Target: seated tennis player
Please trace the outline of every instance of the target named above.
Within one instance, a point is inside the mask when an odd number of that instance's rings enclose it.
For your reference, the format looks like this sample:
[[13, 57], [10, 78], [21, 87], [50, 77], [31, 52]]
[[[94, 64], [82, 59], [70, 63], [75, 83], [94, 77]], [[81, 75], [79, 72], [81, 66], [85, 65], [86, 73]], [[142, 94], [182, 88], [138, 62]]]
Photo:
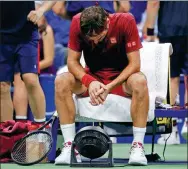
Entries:
[[[139, 49], [142, 47], [134, 17], [128, 13], [109, 14], [102, 8], [98, 6], [93, 6], [85, 9], [83, 12], [76, 15], [73, 18], [70, 31], [68, 58], [68, 64], [69, 72], [57, 76], [55, 82], [55, 99], [57, 111], [59, 115], [62, 133], [65, 141], [63, 151], [55, 160], [55, 164], [70, 164], [71, 144], [75, 136], [75, 107], [72, 95], [73, 93], [83, 97], [90, 96], [90, 104], [97, 106], [104, 103], [109, 93], [127, 97], [132, 97], [131, 110], [131, 115], [133, 122], [133, 131], [134, 137], [130, 152], [129, 164], [134, 165], [147, 165], [147, 160], [145, 156], [143, 144], [146, 128], [149, 105], [149, 97], [146, 77], [140, 70], [140, 54]], [[83, 68], [80, 63], [81, 53], [84, 52], [84, 56], [87, 67]], [[81, 161], [80, 154], [75, 150], [77, 161]], [[118, 115], [118, 112], [114, 112]]]

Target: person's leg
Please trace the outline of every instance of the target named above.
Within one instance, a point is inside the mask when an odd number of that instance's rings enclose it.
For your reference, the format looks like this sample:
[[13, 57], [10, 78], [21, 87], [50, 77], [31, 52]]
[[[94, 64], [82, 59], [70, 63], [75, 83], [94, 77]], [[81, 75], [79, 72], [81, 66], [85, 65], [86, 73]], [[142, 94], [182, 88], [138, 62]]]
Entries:
[[[74, 101], [72, 95], [73, 93], [78, 94], [82, 93], [87, 90], [86, 89], [81, 83], [77, 81], [71, 73], [64, 73], [57, 76], [55, 82], [55, 101], [56, 107], [59, 117], [61, 130], [64, 138], [64, 148], [62, 149], [62, 153], [56, 158], [55, 163], [56, 164], [69, 164], [70, 162], [71, 143], [73, 140], [75, 136], [75, 106]], [[77, 157], [77, 160], [80, 161], [80, 157]]]
[[[18, 58], [19, 62], [19, 66], [21, 75], [26, 87], [28, 95], [30, 107], [32, 112], [34, 116], [34, 121], [40, 123], [40, 122], [44, 122], [46, 119], [45, 120], [46, 103], [44, 93], [39, 82], [38, 73], [38, 40], [37, 36], [29, 41], [19, 45], [17, 51]], [[38, 35], [38, 32], [36, 32], [36, 36]]]
[[44, 122], [45, 120], [45, 112], [46, 106], [45, 97], [42, 89], [40, 85], [38, 75], [33, 73], [26, 73], [24, 74], [23, 75], [23, 80], [25, 84], [28, 93], [30, 108], [31, 106], [31, 110], [33, 113], [35, 122]]
[[127, 93], [132, 95], [131, 110], [131, 115], [133, 122], [133, 126], [136, 127], [145, 128], [147, 123], [148, 112], [149, 108], [149, 95], [148, 91], [147, 82], [145, 75], [141, 72], [133, 74], [129, 77], [124, 88]]
[[0, 82], [0, 105], [1, 103], [0, 108], [0, 122], [4, 122], [8, 120], [13, 120], [13, 107], [10, 91], [10, 86], [11, 86], [9, 82]]
[[176, 99], [179, 95], [179, 89], [180, 77], [179, 76], [177, 77], [171, 77], [170, 81], [171, 85], [170, 90], [171, 95], [170, 100], [170, 104], [173, 105], [177, 105], [175, 104], [179, 105], [179, 103], [177, 103]]
[[74, 102], [72, 96], [73, 93], [78, 94], [82, 93], [87, 90], [86, 89], [81, 83], [82, 82], [77, 81], [71, 73], [66, 72], [57, 76], [55, 80], [55, 101], [57, 109], [58, 115], [59, 113], [60, 124], [70, 124], [74, 123], [75, 119], [75, 107]]
[[170, 103], [171, 105], [175, 105], [176, 103], [176, 98], [179, 94], [179, 90], [180, 74], [181, 68], [180, 70], [181, 65], [181, 61], [180, 57], [185, 53], [183, 52], [182, 52], [181, 48], [182, 44], [183, 46], [181, 38], [177, 37], [169, 37], [163, 38], [165, 37], [159, 37], [160, 44], [161, 43], [171, 43], [173, 48], [173, 53], [170, 57], [170, 90], [169, 88], [170, 96]]
[[188, 59], [186, 52], [187, 48], [186, 41], [185, 37], [184, 37], [178, 36], [180, 37], [175, 37], [171, 38], [171, 41], [173, 49], [173, 53], [170, 60], [171, 76], [171, 91], [170, 89], [171, 95], [171, 105], [178, 104], [180, 103], [175, 103], [179, 100], [176, 100], [176, 96], [178, 95], [179, 97], [179, 89], [180, 79], [180, 75], [185, 67], [188, 61], [185, 60]]
[[16, 73], [14, 76], [14, 86], [13, 103], [16, 115], [16, 120], [25, 120], [27, 119], [27, 115], [28, 101], [27, 90], [24, 83], [21, 78], [20, 73]]
[[133, 123], [133, 141], [129, 160], [129, 164], [138, 165], [147, 165], [147, 160], [144, 154], [143, 144], [145, 135], [147, 122], [149, 107], [149, 95], [148, 91], [147, 82], [145, 75], [143, 73], [139, 72], [132, 75], [127, 79], [127, 82], [125, 86], [124, 85], [125, 92], [132, 95], [131, 110], [131, 115]]
[[0, 46], [0, 122], [3, 122], [7, 120], [12, 120], [13, 118], [13, 106], [12, 102], [10, 89], [11, 85], [11, 83], [9, 83], [13, 80], [14, 64], [14, 51], [16, 46], [14, 45], [10, 45], [1, 43]]

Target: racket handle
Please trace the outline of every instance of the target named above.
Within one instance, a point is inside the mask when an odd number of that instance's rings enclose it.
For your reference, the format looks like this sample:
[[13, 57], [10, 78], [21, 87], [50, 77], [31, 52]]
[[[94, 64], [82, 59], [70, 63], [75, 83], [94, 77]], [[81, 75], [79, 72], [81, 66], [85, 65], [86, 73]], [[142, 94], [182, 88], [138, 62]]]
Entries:
[[53, 115], [53, 116], [58, 117], [58, 114], [56, 110], [54, 114]]
[[52, 122], [53, 123], [58, 116], [58, 115], [57, 111], [55, 111], [50, 120], [46, 122], [43, 126], [42, 126], [37, 130], [43, 130], [46, 126]]

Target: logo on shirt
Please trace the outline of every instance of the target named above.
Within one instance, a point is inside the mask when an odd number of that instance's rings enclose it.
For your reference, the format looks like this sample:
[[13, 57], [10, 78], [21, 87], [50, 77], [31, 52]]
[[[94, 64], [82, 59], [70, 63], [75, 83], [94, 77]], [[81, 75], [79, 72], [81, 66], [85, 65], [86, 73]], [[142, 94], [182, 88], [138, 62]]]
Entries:
[[117, 41], [115, 37], [111, 37], [113, 38], [110, 38], [110, 42], [113, 44], [117, 43]]
[[127, 43], [127, 47], [130, 47], [128, 48], [136, 46], [136, 42], [134, 40], [133, 42], [129, 42]]

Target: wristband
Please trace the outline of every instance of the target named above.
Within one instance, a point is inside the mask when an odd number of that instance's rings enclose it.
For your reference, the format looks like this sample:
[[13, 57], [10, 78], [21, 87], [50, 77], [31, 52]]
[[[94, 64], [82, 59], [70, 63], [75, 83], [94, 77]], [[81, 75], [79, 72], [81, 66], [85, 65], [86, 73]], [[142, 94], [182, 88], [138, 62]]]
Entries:
[[90, 83], [94, 81], [97, 81], [95, 78], [88, 74], [85, 74], [82, 78], [81, 82], [82, 80], [82, 84], [83, 84], [88, 88]]
[[147, 35], [149, 36], [153, 36], [154, 34], [154, 28], [147, 28]]

